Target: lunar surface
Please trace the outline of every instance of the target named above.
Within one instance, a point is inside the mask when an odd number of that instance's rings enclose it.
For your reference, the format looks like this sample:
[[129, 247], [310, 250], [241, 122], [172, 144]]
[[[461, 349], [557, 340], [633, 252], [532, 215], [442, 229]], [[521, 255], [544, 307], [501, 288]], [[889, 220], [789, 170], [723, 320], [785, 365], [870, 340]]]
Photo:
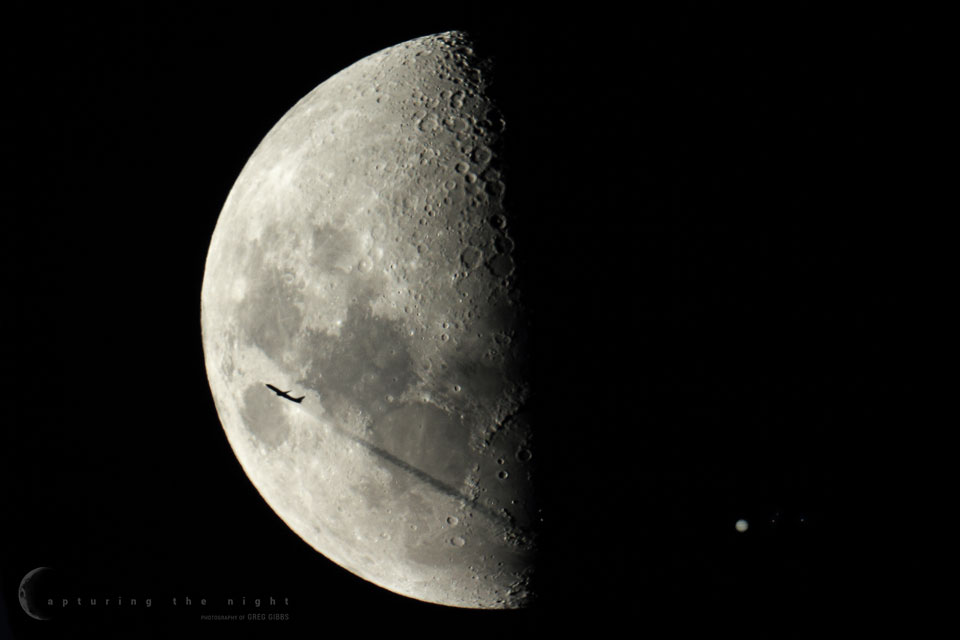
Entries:
[[[453, 32], [415, 39], [368, 56], [325, 81], [296, 104], [261, 141], [228, 195], [210, 244], [202, 287], [201, 322], [208, 380], [225, 433], [246, 474], [278, 516], [309, 545], [354, 574], [397, 593], [429, 602], [469, 608], [517, 608], [531, 602], [538, 511], [533, 499], [531, 420], [528, 411], [526, 318], [515, 271], [512, 214], [503, 207], [506, 181], [500, 143], [506, 123], [488, 95], [491, 62], [477, 55], [467, 35]], [[278, 396], [264, 385], [273, 384], [301, 402]]]
[[53, 580], [53, 571], [48, 567], [38, 567], [25, 575], [20, 584], [18, 595], [21, 606], [26, 614], [38, 620], [50, 620], [53, 614], [52, 608], [46, 603], [49, 599]]

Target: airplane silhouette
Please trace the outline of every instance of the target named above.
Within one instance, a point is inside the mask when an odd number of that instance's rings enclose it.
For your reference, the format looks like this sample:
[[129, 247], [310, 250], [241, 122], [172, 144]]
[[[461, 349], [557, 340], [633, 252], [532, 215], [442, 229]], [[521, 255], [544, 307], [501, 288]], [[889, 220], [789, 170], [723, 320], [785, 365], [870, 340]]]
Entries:
[[289, 396], [289, 391], [283, 391], [274, 386], [270, 384], [266, 384], [266, 388], [267, 387], [274, 392], [279, 396], [287, 399], [293, 402], [297, 403], [301, 403], [306, 396], [301, 396], [297, 398]]

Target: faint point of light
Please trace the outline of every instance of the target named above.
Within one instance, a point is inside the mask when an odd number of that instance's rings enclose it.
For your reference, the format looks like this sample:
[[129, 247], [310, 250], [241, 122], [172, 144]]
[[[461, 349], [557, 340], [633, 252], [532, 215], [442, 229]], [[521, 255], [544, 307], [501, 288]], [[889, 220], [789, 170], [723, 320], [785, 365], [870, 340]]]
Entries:
[[735, 523], [735, 527], [738, 532], [742, 533], [747, 531], [749, 527], [749, 523], [744, 519], [740, 519]]

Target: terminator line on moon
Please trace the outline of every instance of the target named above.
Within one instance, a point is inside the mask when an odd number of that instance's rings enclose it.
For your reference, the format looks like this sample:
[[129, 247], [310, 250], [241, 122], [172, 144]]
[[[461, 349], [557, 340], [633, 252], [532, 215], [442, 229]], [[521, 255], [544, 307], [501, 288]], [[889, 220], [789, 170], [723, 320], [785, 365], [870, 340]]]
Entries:
[[[281, 519], [316, 550], [356, 575], [395, 592], [429, 602], [469, 608], [517, 608], [530, 603], [538, 513], [533, 497], [530, 461], [533, 454], [526, 378], [527, 322], [514, 271], [511, 213], [505, 210], [500, 139], [506, 124], [487, 93], [491, 63], [475, 53], [466, 34], [453, 32], [419, 38], [375, 53], [332, 76], [299, 101], [270, 131], [247, 162], [225, 202], [209, 247], [201, 296], [201, 323], [208, 380], [226, 436], [250, 480]], [[267, 381], [306, 397], [299, 404], [283, 400], [264, 387]]]

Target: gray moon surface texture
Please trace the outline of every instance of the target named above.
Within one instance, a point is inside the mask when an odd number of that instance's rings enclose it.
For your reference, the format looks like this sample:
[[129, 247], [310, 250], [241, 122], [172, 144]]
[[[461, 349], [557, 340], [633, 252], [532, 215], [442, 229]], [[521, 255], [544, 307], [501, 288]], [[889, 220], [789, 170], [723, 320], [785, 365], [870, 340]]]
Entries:
[[50, 585], [52, 578], [52, 570], [48, 567], [38, 567], [25, 575], [20, 584], [18, 592], [19, 601], [25, 613], [36, 620], [48, 620], [52, 618], [52, 612], [46, 602], [49, 595]]
[[[307, 543], [338, 565], [388, 590], [424, 601], [467, 608], [519, 608], [532, 602], [538, 513], [533, 494], [532, 440], [527, 371], [528, 319], [516, 279], [510, 214], [504, 208], [506, 178], [500, 149], [505, 122], [488, 95], [491, 61], [476, 54], [467, 34], [451, 32], [414, 39], [364, 58], [320, 84], [287, 112], [253, 153], [226, 199], [209, 246], [201, 295], [202, 338], [209, 384], [228, 441], [252, 483], [278, 516]], [[267, 382], [304, 399], [296, 404], [269, 391]]]

